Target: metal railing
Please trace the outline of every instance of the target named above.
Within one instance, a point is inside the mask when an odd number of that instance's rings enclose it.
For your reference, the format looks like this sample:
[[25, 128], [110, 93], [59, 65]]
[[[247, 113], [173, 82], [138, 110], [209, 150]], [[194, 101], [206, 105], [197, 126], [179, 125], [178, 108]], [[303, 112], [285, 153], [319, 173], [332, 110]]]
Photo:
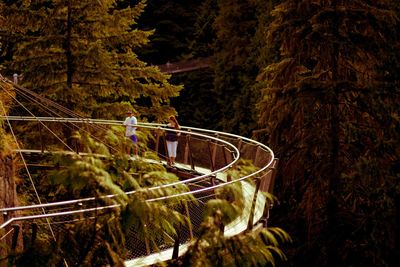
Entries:
[[[189, 127], [181, 127], [180, 134], [177, 161], [179, 170], [190, 174], [189, 178], [172, 183], [126, 192], [128, 196], [144, 191], [158, 190], [184, 184], [189, 187], [190, 191], [147, 199], [148, 202], [163, 202], [187, 216], [191, 223], [182, 227], [178, 238], [169, 237], [171, 242], [157, 241], [158, 248], [152, 248], [146, 240], [141, 240], [143, 245], [137, 245], [140, 238], [133, 231], [127, 238], [126, 246], [129, 252], [127, 256], [127, 265], [131, 264], [140, 265], [140, 262], [149, 262], [153, 253], [159, 253], [160, 247], [169, 254], [168, 258], [175, 257], [183, 253], [182, 246], [196, 236], [196, 230], [199, 226], [206, 201], [215, 197], [215, 190], [234, 183], [241, 183], [245, 205], [242, 216], [230, 224], [225, 226], [225, 235], [234, 235], [246, 230], [251, 230], [258, 221], [267, 218], [270, 206], [267, 199], [259, 191], [269, 192], [273, 186], [275, 158], [272, 150], [266, 146], [251, 139], [228, 133]], [[77, 220], [90, 219], [104, 211], [118, 208], [119, 204], [105, 205], [100, 206], [99, 198], [91, 197], [36, 205], [31, 205], [16, 207], [7, 207], [0, 209], [3, 215], [3, 223], [0, 228], [10, 235], [11, 224], [22, 223], [30, 225], [38, 231], [45, 231], [46, 224], [43, 220], [51, 220], [50, 225], [59, 227], [55, 231], [63, 231], [62, 223], [69, 224]], [[83, 126], [84, 131], [88, 132], [97, 138], [101, 138], [104, 133], [117, 127], [123, 127], [121, 121], [67, 118], [41, 117], [43, 118], [10, 116], [4, 119], [17, 123], [36, 123], [44, 128], [60, 130], [52, 124], [64, 124], [72, 128], [78, 124]], [[147, 144], [161, 159], [153, 163], [166, 165], [162, 159], [166, 156], [165, 140], [164, 135], [166, 129], [164, 124], [138, 123], [139, 131], [147, 131], [152, 138]], [[63, 149], [55, 138], [51, 137], [40, 130], [34, 144], [27, 138], [24, 143], [32, 144], [32, 147], [26, 147], [19, 153], [54, 153], [54, 151]], [[235, 167], [239, 159], [250, 160], [258, 169], [251, 174], [232, 180], [227, 171]], [[187, 195], [195, 196], [196, 204], [187, 201], [184, 209], [182, 205], [178, 205], [172, 200]], [[88, 151], [81, 150], [78, 144], [73, 152], [83, 155]], [[101, 198], [113, 198], [115, 195], [106, 195]]]

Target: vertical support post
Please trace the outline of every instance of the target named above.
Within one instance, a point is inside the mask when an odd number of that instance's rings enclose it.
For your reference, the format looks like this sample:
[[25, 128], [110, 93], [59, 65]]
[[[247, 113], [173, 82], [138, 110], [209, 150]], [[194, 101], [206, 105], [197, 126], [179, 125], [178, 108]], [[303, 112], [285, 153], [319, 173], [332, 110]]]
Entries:
[[209, 138], [207, 141], [209, 154], [210, 164], [212, 166], [210, 166], [211, 171], [214, 171], [215, 169], [215, 163], [213, 157], [212, 149], [211, 146], [211, 142]]
[[145, 241], [146, 251], [146, 255], [150, 255], [150, 246], [148, 238], [146, 236]]
[[[8, 260], [7, 264], [5, 265], [10, 266], [15, 266], [16, 252], [16, 250], [18, 243], [20, 228], [20, 226], [16, 224], [12, 224], [14, 225], [11, 225], [13, 233], [11, 239], [11, 243], [9, 255], [7, 260]], [[2, 266], [4, 265], [5, 266], [3, 263]], [[5, 259], [7, 258], [2, 258]]]
[[76, 140], [72, 140], [74, 141], [75, 149], [76, 153], [79, 154], [79, 144], [77, 139], [74, 139]]
[[[188, 225], [190, 238], [193, 239], [193, 230], [191, 222], [189, 222]], [[186, 205], [188, 204], [184, 205], [185, 211], [187, 217], [190, 218], [190, 215], [188, 205]]]
[[163, 137], [164, 135], [164, 140], [163, 144], [164, 142], [165, 155], [167, 163], [167, 165], [170, 165], [169, 158], [168, 148], [167, 143], [166, 136], [166, 132], [164, 131]]
[[12, 224], [13, 231], [14, 229], [14, 235], [13, 233], [12, 239], [11, 250], [13, 251], [15, 250], [17, 246], [18, 238], [20, 230], [20, 225], [14, 224], [13, 226]]
[[42, 131], [42, 127], [40, 122], [38, 122], [39, 133], [40, 139], [41, 151], [43, 154], [44, 150], [43, 138]]
[[159, 149], [160, 135], [160, 131], [162, 130], [158, 129], [156, 131], [156, 138], [155, 151], [158, 156], [159, 154]]
[[189, 135], [187, 135], [185, 141], [184, 156], [184, 158], [183, 163], [185, 164], [189, 164], [189, 146], [188, 141], [189, 143], [188, 139], [189, 141]]
[[188, 156], [190, 163], [192, 171], [193, 170], [195, 170], [194, 162], [192, 153], [190, 143], [190, 135], [187, 135], [186, 138], [186, 143], [188, 151]]
[[[218, 147], [216, 143], [214, 143], [213, 146], [212, 159], [214, 163], [214, 167], [215, 169], [217, 154], [217, 149]], [[217, 134], [214, 136], [217, 138], [220, 136]]]
[[223, 156], [225, 165], [229, 165], [228, 164], [226, 153], [226, 147], [224, 144], [222, 148], [223, 152]]
[[258, 160], [260, 152], [260, 148], [258, 145], [257, 147], [254, 160], [254, 164], [255, 166], [259, 166], [260, 165], [256, 163], [258, 163]]
[[237, 148], [240, 152], [243, 142], [244, 141], [240, 138], [238, 142]]
[[252, 205], [250, 210], [248, 223], [247, 230], [252, 230], [253, 228], [253, 223], [255, 210], [257, 199], [258, 194], [261, 182], [261, 180], [258, 176], [256, 179], [256, 186], [253, 198]]
[[181, 237], [181, 226], [179, 226], [177, 230], [177, 235], [175, 240], [174, 243], [172, 258], [173, 259], [177, 259], [179, 255], [180, 235]]
[[[145, 239], [146, 255], [150, 255], [151, 250], [150, 249], [150, 244], [148, 239], [146, 235], [145, 234], [144, 240]], [[147, 220], [144, 226], [145, 230], [144, 228], [145, 233], [147, 233]]]
[[32, 223], [31, 225], [32, 231], [31, 242], [31, 246], [33, 246], [37, 236], [38, 227], [37, 223]]
[[[181, 222], [177, 228], [177, 235], [174, 242], [173, 250], [172, 259], [177, 259], [179, 255], [179, 249], [181, 234], [182, 229], [182, 225]], [[184, 214], [185, 212], [189, 212], [187, 210], [187, 205], [182, 201], [180, 204], [181, 214]], [[191, 238], [192, 238], [192, 234], [191, 233]], [[191, 232], [191, 228], [190, 231]]]

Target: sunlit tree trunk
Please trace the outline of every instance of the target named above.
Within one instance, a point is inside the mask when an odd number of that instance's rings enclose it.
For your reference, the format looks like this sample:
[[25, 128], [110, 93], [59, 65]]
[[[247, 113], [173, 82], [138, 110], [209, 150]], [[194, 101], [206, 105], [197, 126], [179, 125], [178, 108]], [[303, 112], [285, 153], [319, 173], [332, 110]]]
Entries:
[[[17, 192], [16, 194], [15, 174], [14, 161], [12, 155], [0, 155], [0, 207], [13, 207], [18, 205]], [[12, 228], [7, 226], [0, 234], [0, 238], [2, 238], [0, 242], [0, 258], [7, 256], [11, 249], [13, 236], [15, 232], [11, 231], [8, 235], [8, 233]], [[22, 242], [22, 237], [21, 232], [18, 236], [17, 246], [15, 247], [15, 251], [20, 251], [23, 245]], [[0, 224], [2, 224], [10, 218], [9, 214], [3, 213], [0, 217]], [[0, 266], [7, 266], [7, 261], [0, 261]]]

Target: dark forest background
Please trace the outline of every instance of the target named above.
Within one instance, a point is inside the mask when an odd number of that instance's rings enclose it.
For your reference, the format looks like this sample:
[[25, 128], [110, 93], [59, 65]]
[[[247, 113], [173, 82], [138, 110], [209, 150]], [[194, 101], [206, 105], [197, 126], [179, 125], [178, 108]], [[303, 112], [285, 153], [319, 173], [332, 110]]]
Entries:
[[261, 140], [273, 149], [280, 161], [275, 193], [280, 203], [272, 211], [271, 225], [282, 227], [295, 241], [287, 247], [288, 260], [284, 266], [395, 266], [400, 244], [399, 144], [399, 4], [395, 1], [268, 1], [247, 0], [195, 1], [159, 1], [150, 1], [141, 19], [141, 26], [156, 29], [149, 48], [144, 49], [141, 54], [146, 60], [155, 64], [213, 56], [211, 68], [173, 75], [172, 82], [184, 85], [184, 90], [172, 102], [183, 124], [235, 133]]
[[172, 75], [173, 83], [184, 84], [184, 90], [172, 102], [183, 124], [205, 128], [221, 130], [256, 138], [271, 146], [280, 161], [275, 193], [281, 203], [273, 209], [270, 224], [284, 228], [295, 240], [286, 250], [290, 260], [284, 265], [297, 266], [395, 266], [400, 244], [399, 151], [399, 61], [398, 3], [394, 1], [266, 1], [248, 0], [166, 1], [151, 1], [141, 19], [141, 26], [156, 30], [151, 38], [151, 46], [140, 52], [146, 61], [156, 64], [213, 56], [211, 68]]
[[[272, 210], [269, 224], [285, 230], [294, 240], [283, 249], [289, 259], [282, 266], [395, 266], [400, 252], [400, 145], [400, 115], [399, 111], [400, 87], [399, 2], [386, 0], [369, 1], [313, 0], [268, 1], [262, 0], [146, 0], [134, 27], [146, 32], [155, 31], [148, 35], [149, 42], [140, 43], [135, 50], [139, 59], [150, 66], [211, 57], [210, 68], [174, 74], [168, 79], [171, 85], [170, 106], [174, 108], [182, 125], [220, 130], [254, 138], [270, 146], [279, 160], [278, 172], [274, 193], [279, 201]], [[9, 38], [3, 27], [2, 42], [2, 64], [10, 61], [15, 53], [18, 39]], [[143, 112], [173, 112], [168, 109], [137, 109]], [[10, 74], [18, 70], [5, 64], [4, 72]], [[135, 4], [131, 1], [120, 1], [120, 8]], [[139, 99], [135, 104], [146, 106], [146, 99]], [[91, 113], [93, 117], [102, 115], [103, 110]], [[129, 101], [121, 96], [117, 101]], [[6, 5], [14, 1], [3, 1]]]

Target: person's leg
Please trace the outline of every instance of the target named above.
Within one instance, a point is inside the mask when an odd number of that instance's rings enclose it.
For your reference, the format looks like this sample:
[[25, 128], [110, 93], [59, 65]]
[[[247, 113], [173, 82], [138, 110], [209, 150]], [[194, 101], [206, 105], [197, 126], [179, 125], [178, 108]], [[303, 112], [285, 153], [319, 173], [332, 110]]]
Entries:
[[178, 143], [179, 142], [175, 141], [170, 143], [172, 143], [172, 149], [171, 160], [171, 164], [174, 165], [175, 163], [175, 161]]
[[167, 147], [167, 164], [170, 165], [172, 164], [172, 160], [173, 146], [173, 142], [169, 141], [166, 141]]
[[134, 150], [135, 155], [138, 156], [138, 152], [137, 141], [137, 137], [136, 135], [132, 135], [131, 137], [130, 135], [130, 138], [132, 142]]

